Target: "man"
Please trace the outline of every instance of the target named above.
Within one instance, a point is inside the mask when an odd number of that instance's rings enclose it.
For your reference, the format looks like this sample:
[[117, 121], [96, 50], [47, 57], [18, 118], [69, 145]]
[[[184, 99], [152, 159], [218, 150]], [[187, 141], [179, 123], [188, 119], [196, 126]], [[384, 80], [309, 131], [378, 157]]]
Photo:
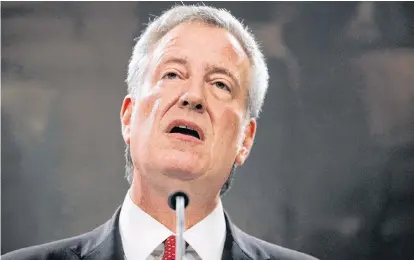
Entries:
[[245, 162], [252, 147], [256, 131], [256, 120], [261, 109], [268, 83], [268, 73], [264, 59], [252, 35], [229, 12], [209, 7], [179, 6], [171, 9], [150, 24], [137, 43], [130, 61], [127, 81], [128, 93], [123, 102], [120, 114], [123, 138], [126, 144], [127, 176], [131, 186], [122, 205], [108, 222], [92, 231], [77, 237], [16, 251], [5, 255], [4, 259], [175, 259], [175, 212], [169, 208], [167, 201], [170, 194], [176, 191], [183, 191], [189, 195], [190, 202], [185, 211], [186, 218], [184, 238], [186, 242], [185, 259], [215, 260], [220, 259], [315, 259], [310, 256], [274, 245], [245, 234], [234, 225], [223, 210], [220, 197], [228, 188], [235, 168]]

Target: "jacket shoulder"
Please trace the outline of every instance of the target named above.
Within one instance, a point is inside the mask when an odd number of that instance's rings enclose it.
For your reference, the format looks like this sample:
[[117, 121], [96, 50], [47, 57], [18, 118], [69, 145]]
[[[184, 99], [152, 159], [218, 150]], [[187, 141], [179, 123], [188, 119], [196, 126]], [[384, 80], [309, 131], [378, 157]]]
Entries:
[[73, 260], [77, 260], [82, 258], [82, 256], [93, 250], [101, 244], [107, 237], [102, 236], [103, 230], [107, 228], [107, 223], [104, 224], [89, 232], [76, 236], [39, 245], [29, 247], [13, 251], [6, 254], [1, 257], [2, 260], [58, 260], [62, 259]]
[[52, 242], [20, 249], [7, 253], [0, 258], [3, 260], [58, 260], [62, 259], [75, 260], [81, 259], [79, 257], [72, 248], [78, 244], [81, 239], [82, 235], [78, 237], [69, 238]]
[[259, 246], [265, 250], [270, 257], [269, 259], [274, 260], [318, 260], [318, 259], [310, 255], [294, 250], [283, 247], [278, 245], [272, 244], [266, 241], [256, 238], [254, 238], [256, 242]]
[[248, 234], [235, 227], [237, 230], [238, 236], [240, 236], [242, 243], [241, 247], [243, 247], [246, 251], [251, 253], [253, 255], [258, 256], [262, 256], [270, 260], [318, 260], [317, 258], [301, 252], [283, 247], [275, 244], [273, 244]]

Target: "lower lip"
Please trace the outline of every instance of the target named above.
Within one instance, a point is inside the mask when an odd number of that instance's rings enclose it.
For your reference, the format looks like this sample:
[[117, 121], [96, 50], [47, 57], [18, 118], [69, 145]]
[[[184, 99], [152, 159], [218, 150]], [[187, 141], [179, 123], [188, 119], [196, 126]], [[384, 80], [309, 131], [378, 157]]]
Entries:
[[185, 141], [191, 142], [199, 144], [202, 144], [203, 142], [203, 141], [195, 137], [187, 135], [176, 133], [168, 133], [169, 136]]

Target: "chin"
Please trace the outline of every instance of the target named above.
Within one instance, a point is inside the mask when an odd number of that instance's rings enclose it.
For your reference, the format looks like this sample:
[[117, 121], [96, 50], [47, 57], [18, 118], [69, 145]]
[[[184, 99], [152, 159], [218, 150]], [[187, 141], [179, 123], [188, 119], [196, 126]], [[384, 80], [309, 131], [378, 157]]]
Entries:
[[165, 157], [160, 160], [161, 164], [160, 167], [161, 172], [168, 176], [179, 179], [184, 180], [191, 180], [195, 179], [199, 177], [204, 173], [203, 168], [200, 162], [200, 158], [196, 156], [190, 155], [182, 155], [180, 156], [171, 156]]

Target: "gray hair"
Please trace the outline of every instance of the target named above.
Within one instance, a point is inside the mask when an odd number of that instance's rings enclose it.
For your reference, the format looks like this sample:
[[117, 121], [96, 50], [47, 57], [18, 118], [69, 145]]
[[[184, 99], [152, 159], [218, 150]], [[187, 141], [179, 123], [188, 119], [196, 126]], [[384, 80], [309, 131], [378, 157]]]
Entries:
[[[269, 76], [267, 66], [263, 55], [258, 44], [255, 40], [254, 36], [250, 33], [249, 29], [226, 10], [205, 6], [175, 6], [150, 23], [139, 38], [133, 50], [133, 53], [128, 66], [128, 75], [126, 81], [128, 88], [128, 93], [135, 96], [139, 95], [139, 88], [143, 85], [148, 67], [150, 53], [152, 49], [160, 39], [176, 26], [186, 22], [201, 22], [211, 26], [225, 29], [233, 35], [239, 42], [249, 58], [252, 72], [248, 94], [247, 114], [247, 118], [258, 118], [263, 104], [268, 85]], [[129, 183], [132, 183], [133, 173], [133, 165], [128, 144], [125, 151], [126, 163], [126, 177]], [[223, 194], [228, 190], [236, 168], [234, 163], [230, 176], [222, 188], [221, 194]]]

